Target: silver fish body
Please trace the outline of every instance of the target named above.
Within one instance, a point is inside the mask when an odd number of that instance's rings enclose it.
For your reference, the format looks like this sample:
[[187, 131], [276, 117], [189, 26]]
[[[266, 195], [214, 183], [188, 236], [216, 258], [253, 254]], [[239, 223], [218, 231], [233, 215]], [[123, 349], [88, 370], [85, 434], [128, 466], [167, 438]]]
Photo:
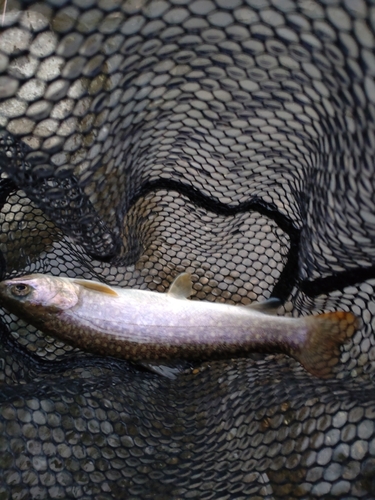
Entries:
[[301, 318], [293, 318], [270, 315], [248, 306], [235, 306], [226, 304], [187, 300], [192, 290], [190, 274], [185, 273], [177, 277], [166, 294], [148, 291], [112, 287], [91, 281], [37, 274], [0, 282], [0, 300], [5, 309], [24, 319], [42, 331], [89, 352], [132, 360], [193, 359], [207, 359], [244, 356], [249, 352], [279, 352], [294, 356], [311, 374], [328, 378], [339, 359], [339, 345], [352, 336], [358, 325], [356, 318], [351, 313], [337, 312]]

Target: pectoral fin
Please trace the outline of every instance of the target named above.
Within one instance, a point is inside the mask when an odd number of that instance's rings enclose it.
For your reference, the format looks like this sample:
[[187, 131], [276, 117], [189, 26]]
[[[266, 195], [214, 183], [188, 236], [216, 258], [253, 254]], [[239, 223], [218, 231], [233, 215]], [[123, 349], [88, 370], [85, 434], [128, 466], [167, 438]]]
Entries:
[[92, 281], [80, 279], [74, 279], [74, 283], [75, 283], [83, 287], [100, 293], [107, 294], [109, 295], [118, 297], [119, 296], [117, 292], [112, 288], [110, 286], [103, 283]]
[[172, 296], [176, 298], [185, 298], [189, 297], [192, 293], [192, 286], [191, 275], [188, 273], [183, 273], [178, 275], [172, 283], [168, 291], [168, 295]]

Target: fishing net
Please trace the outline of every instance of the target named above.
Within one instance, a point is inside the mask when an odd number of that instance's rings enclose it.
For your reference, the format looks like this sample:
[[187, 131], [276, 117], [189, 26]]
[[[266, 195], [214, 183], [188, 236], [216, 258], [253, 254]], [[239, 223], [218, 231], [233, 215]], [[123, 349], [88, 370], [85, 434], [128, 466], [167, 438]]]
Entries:
[[177, 274], [185, 270], [193, 275], [194, 299], [242, 305], [276, 296], [284, 302], [282, 314], [298, 316], [340, 309], [354, 311], [363, 326], [341, 350], [341, 362], [332, 381], [314, 378], [290, 357], [273, 354], [203, 363], [182, 369], [173, 378], [148, 371], [124, 361], [90, 355], [45, 335], [4, 310], [0, 320], [0, 499], [280, 499], [375, 499], [375, 342], [373, 337], [375, 270], [374, 160], [375, 140], [375, 4], [369, 0], [195, 0], [53, 0], [43, 1], [1, 0], [0, 5], [0, 261], [3, 278], [34, 272], [99, 280], [112, 285], [165, 292]]

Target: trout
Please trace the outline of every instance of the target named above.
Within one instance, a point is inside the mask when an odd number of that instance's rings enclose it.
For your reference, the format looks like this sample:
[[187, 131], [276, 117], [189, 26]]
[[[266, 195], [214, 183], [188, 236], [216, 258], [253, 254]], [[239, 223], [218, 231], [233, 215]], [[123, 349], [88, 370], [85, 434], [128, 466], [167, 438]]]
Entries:
[[33, 325], [43, 332], [81, 349], [95, 354], [112, 356], [133, 361], [153, 361], [173, 359], [201, 360], [243, 357], [250, 352], [284, 353], [296, 359], [308, 372], [317, 377], [326, 378], [333, 376], [333, 367], [338, 364], [340, 355], [339, 346], [350, 338], [358, 327], [358, 320], [352, 313], [340, 311], [298, 318], [269, 315], [270, 302], [252, 304], [248, 306], [187, 300], [192, 293], [191, 274], [183, 273], [176, 278], [166, 293], [120, 288], [93, 281], [40, 274], [33, 274], [0, 282], [0, 302], [5, 309]]

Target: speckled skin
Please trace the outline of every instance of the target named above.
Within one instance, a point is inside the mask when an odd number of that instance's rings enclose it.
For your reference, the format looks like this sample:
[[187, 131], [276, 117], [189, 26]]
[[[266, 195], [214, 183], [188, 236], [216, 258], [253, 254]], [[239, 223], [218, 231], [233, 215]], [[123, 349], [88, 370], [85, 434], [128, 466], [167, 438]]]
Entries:
[[[296, 358], [313, 374], [324, 377], [329, 376], [332, 368], [338, 361], [339, 352], [338, 346], [355, 332], [356, 322], [354, 316], [349, 313], [330, 313], [316, 317], [292, 318], [267, 315], [248, 307], [189, 300], [168, 294], [128, 289], [112, 288], [113, 294], [90, 289], [68, 278], [59, 278], [46, 275], [32, 275], [0, 283], [0, 295], [2, 303], [6, 308], [45, 332], [74, 346], [90, 352], [133, 360], [153, 360], [177, 358], [184, 359], [204, 359], [243, 356], [252, 351], [286, 353]], [[15, 297], [12, 292], [15, 284], [29, 286], [31, 291], [27, 296]]]

